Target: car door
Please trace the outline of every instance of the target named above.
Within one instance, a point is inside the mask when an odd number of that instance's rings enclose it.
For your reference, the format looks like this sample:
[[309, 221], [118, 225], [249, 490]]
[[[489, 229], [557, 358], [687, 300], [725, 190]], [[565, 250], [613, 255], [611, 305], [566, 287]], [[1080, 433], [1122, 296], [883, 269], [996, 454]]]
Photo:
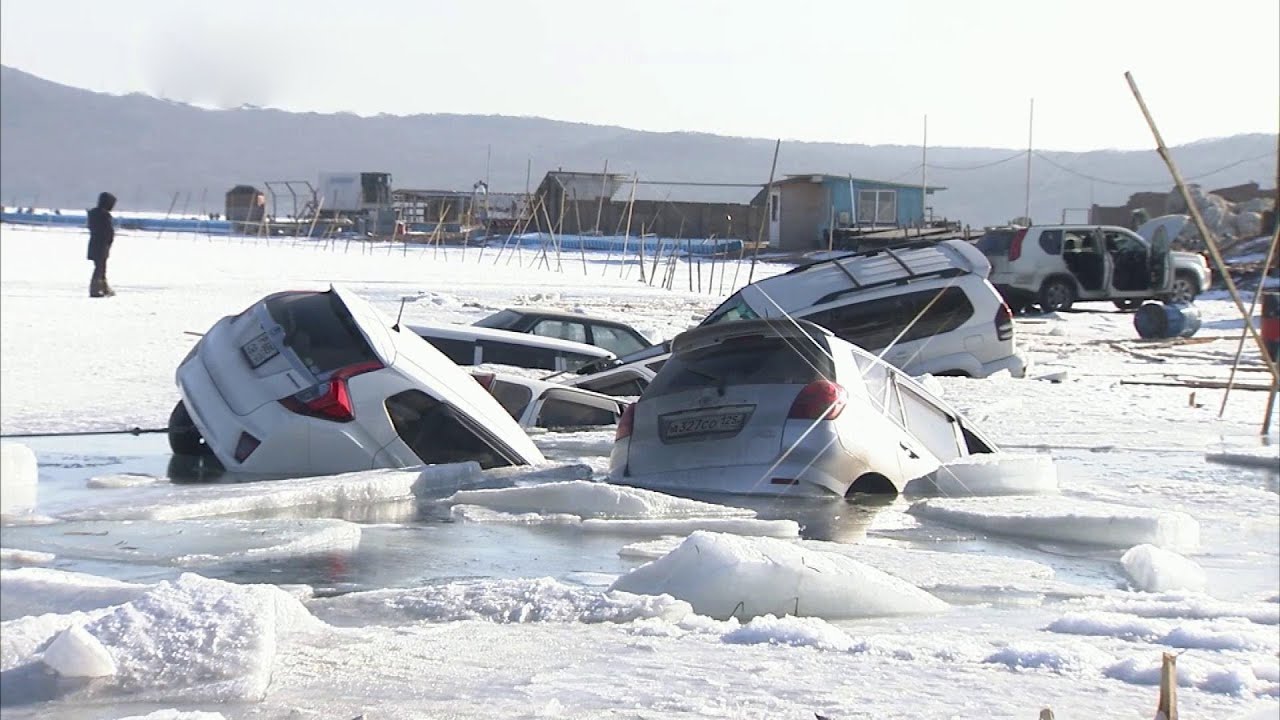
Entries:
[[532, 407], [532, 426], [550, 429], [560, 429], [603, 426], [616, 424], [621, 413], [621, 406], [619, 401], [570, 388], [555, 388], [545, 390], [535, 401]]
[[1160, 226], [1154, 231], [1149, 250], [1149, 262], [1150, 276], [1153, 290], [1163, 290], [1172, 286], [1174, 276], [1174, 266], [1172, 256], [1172, 240], [1178, 236], [1168, 231], [1168, 226]]

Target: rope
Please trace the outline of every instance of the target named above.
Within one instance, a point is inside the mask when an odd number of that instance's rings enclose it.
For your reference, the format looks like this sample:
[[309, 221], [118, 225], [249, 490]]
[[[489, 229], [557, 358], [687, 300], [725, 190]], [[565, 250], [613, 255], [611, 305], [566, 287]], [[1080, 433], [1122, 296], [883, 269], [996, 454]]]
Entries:
[[[97, 430], [24, 433], [0, 434], [0, 439], [57, 437], [65, 437], [99, 435], [134, 435], [166, 433], [170, 432], [170, 428], [145, 428], [134, 427], [134, 428], [115, 430]], [[176, 431], [195, 429], [192, 427], [171, 428]]]

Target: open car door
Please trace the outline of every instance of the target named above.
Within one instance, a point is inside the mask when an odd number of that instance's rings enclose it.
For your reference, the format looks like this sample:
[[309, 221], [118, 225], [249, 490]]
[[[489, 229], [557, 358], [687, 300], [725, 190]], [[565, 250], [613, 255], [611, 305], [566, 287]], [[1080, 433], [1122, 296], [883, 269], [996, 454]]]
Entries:
[[1153, 288], [1162, 289], [1170, 287], [1173, 280], [1173, 264], [1170, 256], [1172, 241], [1178, 237], [1190, 219], [1188, 215], [1164, 215], [1144, 223], [1135, 231], [1150, 244], [1150, 269]]

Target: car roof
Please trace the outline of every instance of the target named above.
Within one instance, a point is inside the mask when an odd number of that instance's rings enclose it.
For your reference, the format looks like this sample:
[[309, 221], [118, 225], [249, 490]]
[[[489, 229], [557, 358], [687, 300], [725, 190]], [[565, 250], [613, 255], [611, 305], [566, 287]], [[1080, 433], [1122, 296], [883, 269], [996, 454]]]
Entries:
[[829, 351], [833, 341], [839, 341], [829, 330], [811, 322], [792, 318], [765, 318], [724, 323], [698, 327], [681, 333], [672, 342], [672, 355], [679, 355], [697, 349], [717, 344], [729, 338], [757, 335], [773, 337], [796, 339], [803, 338], [811, 340], [825, 352]]
[[506, 307], [503, 311], [517, 313], [523, 315], [568, 320], [583, 321], [631, 329], [626, 322], [591, 315], [558, 309], [531, 307]]
[[473, 342], [487, 340], [534, 348], [548, 349], [600, 358], [613, 358], [613, 353], [597, 346], [562, 339], [511, 331], [468, 325], [450, 325], [414, 324], [406, 326], [420, 335]]

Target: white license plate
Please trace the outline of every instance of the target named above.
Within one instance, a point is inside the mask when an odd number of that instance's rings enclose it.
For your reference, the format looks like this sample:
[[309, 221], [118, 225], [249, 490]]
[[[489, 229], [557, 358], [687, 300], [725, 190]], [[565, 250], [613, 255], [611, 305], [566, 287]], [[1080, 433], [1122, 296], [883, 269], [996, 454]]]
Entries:
[[257, 368], [278, 355], [279, 351], [271, 341], [266, 333], [262, 333], [243, 345], [241, 349], [252, 368]]
[[741, 430], [750, 412], [743, 410], [731, 412], [703, 415], [665, 420], [662, 430], [662, 438], [669, 440], [704, 435], [734, 434]]

